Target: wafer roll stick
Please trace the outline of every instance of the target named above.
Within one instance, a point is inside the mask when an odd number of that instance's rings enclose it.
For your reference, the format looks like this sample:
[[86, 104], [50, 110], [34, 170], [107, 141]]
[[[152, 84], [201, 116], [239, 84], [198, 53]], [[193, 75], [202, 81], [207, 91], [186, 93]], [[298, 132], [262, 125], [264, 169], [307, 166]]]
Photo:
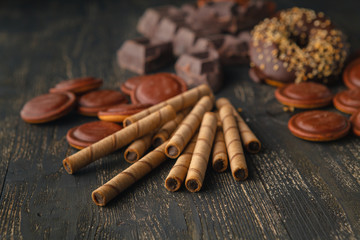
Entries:
[[203, 116], [206, 112], [211, 110], [213, 106], [213, 102], [209, 96], [203, 96], [199, 101], [192, 110], [187, 116], [181, 123], [178, 128], [170, 139], [165, 149], [166, 155], [171, 158], [177, 158], [186, 146], [198, 128], [202, 120]]
[[158, 111], [153, 113], [134, 124], [132, 126], [126, 127], [115, 133], [95, 143], [64, 159], [63, 162], [64, 167], [69, 174], [72, 174], [82, 168], [102, 157], [128, 144], [134, 140], [147, 134], [163, 125], [165, 123], [175, 118], [176, 113], [172, 107], [168, 105], [169, 106], [164, 107]]
[[248, 175], [248, 169], [246, 163], [239, 133], [237, 125], [235, 118], [233, 114], [233, 108], [227, 104], [221, 107], [219, 112], [223, 127], [224, 136], [230, 164], [231, 171], [234, 178], [237, 181], [246, 179]]
[[213, 149], [212, 156], [212, 166], [214, 170], [218, 172], [222, 172], [226, 170], [228, 166], [228, 158], [225, 141], [223, 131], [221, 126], [218, 126], [216, 132]]
[[153, 136], [152, 140], [152, 144], [155, 148], [156, 147], [160, 145], [164, 142], [169, 139], [171, 135], [174, 131], [179, 125], [180, 123], [184, 118], [190, 111], [192, 109], [188, 108], [178, 113], [175, 119], [172, 120], [163, 125], [157, 133]]
[[123, 126], [127, 126], [139, 120], [152, 113], [153, 112], [158, 110], [166, 105], [171, 105], [175, 110], [177, 112], [189, 107], [195, 105], [198, 100], [202, 97], [208, 95], [214, 98], [213, 94], [211, 90], [208, 85], [204, 84], [197, 87], [187, 91], [155, 105], [131, 116], [130, 116], [123, 121]]
[[219, 98], [216, 102], [216, 106], [219, 110], [222, 106], [226, 105], [230, 105], [233, 109], [233, 113], [236, 119], [240, 133], [242, 140], [244, 146], [248, 152], [252, 153], [256, 153], [260, 151], [261, 147], [261, 143], [259, 140], [251, 130], [240, 115], [235, 109], [229, 100], [225, 98]]
[[184, 150], [176, 161], [176, 162], [170, 171], [165, 181], [165, 185], [166, 189], [173, 192], [178, 190], [183, 182], [187, 174], [191, 159], [198, 135], [199, 134], [195, 134]]
[[124, 153], [124, 158], [127, 162], [132, 163], [133, 163], [140, 159], [150, 147], [151, 145], [151, 141], [154, 134], [154, 132], [152, 132], [136, 140], [130, 144], [127, 148]]
[[166, 143], [164, 143], [154, 150], [150, 152], [142, 158], [120, 173], [103, 185], [92, 192], [92, 199], [96, 204], [100, 206], [104, 206], [111, 200], [133, 184], [150, 172], [159, 165], [167, 159], [164, 150]]
[[197, 139], [193, 153], [190, 164], [185, 183], [186, 188], [191, 192], [196, 192], [200, 190], [202, 186], [208, 164], [209, 159], [216, 131], [217, 125], [217, 119], [215, 113], [207, 112], [204, 116], [199, 130], [199, 134]]

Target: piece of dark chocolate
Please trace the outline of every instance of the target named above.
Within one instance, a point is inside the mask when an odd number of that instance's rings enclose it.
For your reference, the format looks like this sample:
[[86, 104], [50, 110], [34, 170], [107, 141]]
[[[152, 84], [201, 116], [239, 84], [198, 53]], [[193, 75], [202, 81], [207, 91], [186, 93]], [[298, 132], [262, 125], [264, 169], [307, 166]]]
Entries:
[[152, 38], [153, 40], [162, 41], [173, 41], [177, 32], [180, 27], [185, 26], [185, 18], [178, 18], [164, 17], [160, 22]]
[[175, 56], [179, 56], [182, 54], [189, 52], [190, 49], [194, 46], [195, 42], [198, 38], [198, 36], [197, 32], [187, 27], [181, 27], [177, 32], [174, 38], [173, 43], [173, 52]]
[[218, 54], [216, 50], [210, 49], [211, 50], [201, 52], [191, 53], [184, 54], [180, 56], [175, 65], [176, 72], [180, 77], [184, 79], [189, 89], [202, 84], [207, 84], [211, 87], [214, 92], [218, 91], [222, 87], [223, 81], [222, 72]]
[[130, 70], [139, 74], [145, 74], [170, 64], [173, 61], [172, 46], [171, 42], [161, 42], [151, 41], [146, 38], [142, 37], [137, 39], [127, 40], [117, 52], [117, 60], [120, 67]]
[[137, 31], [143, 35], [148, 38], [151, 38], [155, 32], [156, 29], [161, 19], [165, 16], [169, 15], [169, 12], [175, 13], [178, 9], [172, 6], [167, 5], [165, 6], [158, 7], [154, 8], [148, 8], [140, 18], [137, 25]]
[[223, 44], [225, 35], [221, 34], [217, 34], [219, 35], [215, 35], [199, 38], [194, 45], [193, 49], [191, 51], [195, 52], [198, 51], [205, 51], [211, 49], [213, 49], [218, 50]]
[[250, 30], [252, 28], [262, 20], [265, 18], [270, 17], [274, 14], [276, 9], [276, 5], [274, 2], [270, 1], [254, 0], [250, 0], [248, 4], [244, 5], [240, 5], [236, 7], [237, 25], [238, 31], [246, 30]]
[[195, 4], [186, 3], [188, 4], [184, 4], [181, 6], [181, 10], [184, 12], [186, 16], [191, 14], [195, 13], [196, 10], [197, 12], [197, 5]]
[[249, 56], [248, 52], [249, 48], [249, 42], [251, 38], [250, 33], [246, 31], [245, 31], [236, 36], [230, 35], [226, 35], [224, 36], [224, 40], [222, 45], [218, 50], [220, 56], [220, 60], [221, 64], [226, 65], [233, 65], [249, 63]]
[[199, 7], [201, 7], [207, 4], [214, 2], [232, 2], [236, 3], [240, 5], [244, 5], [249, 4], [247, 3], [251, 0], [198, 0], [197, 3]]

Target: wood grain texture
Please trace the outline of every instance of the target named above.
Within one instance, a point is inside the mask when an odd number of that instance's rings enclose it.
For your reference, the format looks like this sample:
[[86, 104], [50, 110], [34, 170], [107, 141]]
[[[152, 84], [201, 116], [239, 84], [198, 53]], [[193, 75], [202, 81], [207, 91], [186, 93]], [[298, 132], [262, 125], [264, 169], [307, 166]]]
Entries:
[[[258, 154], [245, 154], [249, 170], [249, 179], [240, 183], [234, 181], [229, 170], [223, 173], [216, 173], [209, 167], [200, 193], [189, 193], [183, 188], [174, 193], [167, 191], [163, 185], [165, 179], [175, 160], [167, 161], [103, 208], [93, 205], [90, 193], [130, 165], [123, 158], [123, 149], [103, 158], [73, 175], [68, 175], [62, 167], [61, 160], [77, 151], [67, 145], [65, 137], [67, 129], [94, 119], [73, 114], [57, 121], [41, 125], [31, 125], [23, 122], [19, 116], [20, 109], [27, 100], [44, 93], [61, 80], [81, 76], [96, 76], [104, 79], [104, 88], [118, 89], [119, 84], [135, 74], [117, 68], [115, 52], [126, 39], [138, 36], [135, 29], [137, 20], [147, 7], [169, 4], [181, 5], [184, 1], [142, 1], [32, 1], [20, 0], [0, 2], [0, 222], [0, 239], [250, 239], [357, 239], [360, 235], [360, 139], [351, 135], [342, 140], [326, 143], [311, 143], [293, 137], [287, 129], [287, 121], [295, 113], [285, 113], [274, 97], [274, 88], [253, 83], [249, 79], [246, 66], [224, 68], [226, 85], [215, 97], [229, 97], [234, 106], [243, 108], [242, 116], [263, 144], [263, 150]], [[354, 50], [360, 47], [360, 26], [359, 3], [348, 0], [341, 2], [330, 0], [325, 5], [318, 1], [305, 0], [301, 2], [277, 0], [278, 8], [290, 7], [297, 4], [323, 11], [346, 32]], [[339, 85], [332, 88], [335, 93], [344, 87]], [[174, 71], [171, 66], [161, 71]]]

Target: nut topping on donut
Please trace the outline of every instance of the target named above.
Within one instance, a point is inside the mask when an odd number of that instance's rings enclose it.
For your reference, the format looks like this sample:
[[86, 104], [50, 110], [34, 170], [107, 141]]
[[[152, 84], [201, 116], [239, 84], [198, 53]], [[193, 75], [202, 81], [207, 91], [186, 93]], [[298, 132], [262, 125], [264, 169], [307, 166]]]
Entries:
[[310, 80], [326, 83], [340, 73], [343, 67], [348, 51], [348, 45], [346, 42], [344, 34], [339, 30], [334, 28], [330, 20], [325, 17], [324, 13], [316, 13], [312, 10], [295, 7], [287, 10], [281, 11], [276, 17], [262, 21], [259, 25], [255, 26], [252, 32], [252, 39], [250, 45], [250, 58], [253, 66], [265, 76], [269, 80], [282, 83], [299, 82]]

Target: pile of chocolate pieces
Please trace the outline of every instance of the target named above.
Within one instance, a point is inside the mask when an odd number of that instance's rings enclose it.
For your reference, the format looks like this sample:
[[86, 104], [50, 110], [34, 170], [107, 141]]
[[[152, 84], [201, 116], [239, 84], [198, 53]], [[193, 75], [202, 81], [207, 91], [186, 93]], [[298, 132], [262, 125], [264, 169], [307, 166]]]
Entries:
[[248, 43], [250, 39], [250, 29], [261, 20], [274, 14], [276, 5], [272, 2], [260, 0], [249, 0], [207, 1], [203, 0], [193, 4], [184, 4], [179, 8], [172, 6], [164, 6], [147, 9], [138, 22], [136, 30], [144, 36], [125, 41], [117, 53], [117, 59], [119, 66], [139, 74], [146, 74], [172, 64], [176, 58], [175, 69], [177, 74], [185, 80], [189, 88], [205, 83], [209, 85], [215, 93], [222, 87], [222, 65], [232, 65], [248, 63]]

